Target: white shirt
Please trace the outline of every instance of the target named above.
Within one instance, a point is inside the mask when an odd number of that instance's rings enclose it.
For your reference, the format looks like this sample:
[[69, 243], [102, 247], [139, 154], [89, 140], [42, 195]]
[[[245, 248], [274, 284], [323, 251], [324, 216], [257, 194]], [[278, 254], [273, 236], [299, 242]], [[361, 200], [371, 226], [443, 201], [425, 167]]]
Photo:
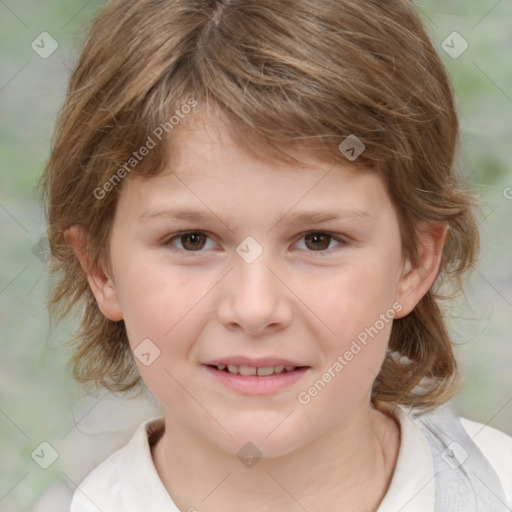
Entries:
[[[161, 480], [154, 465], [151, 453], [150, 438], [163, 429], [163, 418], [157, 418], [141, 424], [128, 444], [111, 455], [89, 474], [77, 488], [73, 496], [70, 512], [154, 512], [181, 512], [173, 502]], [[390, 487], [376, 512], [433, 512], [435, 499], [435, 481], [432, 454], [426, 438], [420, 429], [404, 409], [399, 407], [394, 414], [400, 425], [400, 447], [397, 461]], [[488, 426], [461, 418], [461, 422], [466, 431], [489, 461], [501, 481], [508, 503], [512, 511], [512, 438], [504, 433]]]

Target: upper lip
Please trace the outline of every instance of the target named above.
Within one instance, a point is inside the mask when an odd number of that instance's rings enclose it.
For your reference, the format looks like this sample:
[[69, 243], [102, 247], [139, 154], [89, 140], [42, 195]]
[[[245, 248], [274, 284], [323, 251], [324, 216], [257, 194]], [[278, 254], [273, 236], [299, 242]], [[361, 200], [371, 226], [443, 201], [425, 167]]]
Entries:
[[244, 356], [237, 356], [233, 357], [228, 357], [209, 360], [203, 364], [212, 366], [225, 365], [247, 366], [261, 368], [281, 366], [288, 366], [301, 367], [306, 366], [291, 360], [273, 357], [251, 358]]

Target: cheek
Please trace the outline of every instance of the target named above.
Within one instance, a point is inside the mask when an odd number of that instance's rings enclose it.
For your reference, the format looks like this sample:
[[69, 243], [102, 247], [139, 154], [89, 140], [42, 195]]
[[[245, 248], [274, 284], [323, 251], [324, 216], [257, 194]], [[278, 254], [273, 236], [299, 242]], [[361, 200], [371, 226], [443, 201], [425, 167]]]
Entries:
[[369, 390], [380, 369], [386, 353], [393, 320], [395, 314], [392, 272], [376, 259], [362, 259], [359, 263], [342, 269], [334, 275], [315, 281], [315, 286], [311, 286], [308, 295], [308, 304], [328, 328], [323, 330], [318, 342], [322, 352], [321, 386], [327, 382], [334, 393], [331, 399], [339, 402], [342, 396], [347, 400]]
[[186, 364], [195, 341], [198, 337], [208, 317], [205, 310], [208, 304], [208, 293], [216, 283], [213, 277], [192, 275], [190, 269], [173, 268], [154, 261], [151, 263], [147, 257], [145, 264], [133, 254], [131, 260], [117, 269], [116, 277], [121, 285], [118, 290], [118, 294], [131, 348], [140, 373], [145, 383], [158, 400], [168, 400], [163, 397], [170, 393], [178, 403], [182, 390], [178, 383], [188, 379], [185, 374], [190, 366]]
[[363, 260], [356, 265], [347, 266], [334, 273], [330, 273], [320, 278], [316, 278], [308, 289], [303, 291], [303, 296], [307, 297], [306, 302], [317, 316], [322, 319], [331, 332], [328, 339], [337, 340], [346, 340], [356, 336], [367, 327], [374, 325], [381, 315], [386, 313], [394, 304], [395, 290], [394, 282], [389, 271], [377, 263]]
[[386, 355], [395, 310], [388, 294], [375, 284], [371, 272], [359, 272], [352, 268], [351, 274], [329, 282], [329, 292], [315, 297], [319, 315], [329, 327], [329, 331], [322, 330], [325, 334], [316, 338], [322, 354], [322, 361], [320, 367], [298, 396], [299, 403], [308, 407], [305, 412], [315, 417], [319, 410], [330, 411], [330, 421], [338, 421], [348, 411], [352, 410], [360, 400], [369, 394]]
[[215, 280], [211, 273], [195, 273], [192, 269], [169, 264], [160, 256], [152, 258], [146, 252], [143, 257], [131, 256], [130, 261], [118, 269], [118, 279], [122, 285], [118, 292], [119, 299], [124, 318], [132, 343], [144, 338], [153, 338], [165, 349], [171, 339], [182, 339], [183, 329], [200, 325], [197, 318], [197, 311], [201, 310], [201, 302], [215, 284]]
[[[213, 272], [200, 272], [196, 269], [166, 265], [162, 261], [149, 263], [149, 259], [146, 255], [146, 264], [137, 265], [137, 259], [128, 267], [120, 268], [119, 276], [123, 286], [119, 291], [121, 305], [131, 347], [142, 378], [149, 389], [160, 402], [184, 407], [190, 399], [180, 384], [188, 383], [186, 389], [192, 389], [189, 383], [194, 382], [194, 351], [195, 343], [212, 315], [211, 292], [220, 277]], [[141, 356], [150, 352], [152, 357]], [[152, 362], [147, 366], [148, 359]]]

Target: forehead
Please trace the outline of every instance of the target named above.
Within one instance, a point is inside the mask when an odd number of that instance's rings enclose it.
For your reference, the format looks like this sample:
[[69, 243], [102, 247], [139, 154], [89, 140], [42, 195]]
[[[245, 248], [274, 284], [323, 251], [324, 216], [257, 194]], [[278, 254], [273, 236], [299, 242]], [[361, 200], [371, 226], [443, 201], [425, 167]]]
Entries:
[[335, 209], [342, 210], [346, 215], [351, 209], [353, 221], [370, 215], [390, 201], [379, 174], [355, 168], [347, 161], [346, 165], [329, 163], [318, 159], [310, 150], [297, 144], [286, 146], [286, 152], [303, 163], [303, 167], [280, 162], [255, 141], [251, 148], [242, 148], [231, 139], [227, 130], [215, 119], [210, 122], [191, 122], [187, 119], [186, 124], [173, 132], [169, 142], [169, 158], [162, 173], [151, 178], [137, 177], [129, 179], [119, 201], [130, 204], [130, 211], [147, 217], [159, 210], [173, 208], [180, 211], [193, 210], [197, 213], [226, 216], [237, 223], [258, 215], [264, 210], [268, 213], [273, 212], [277, 218], [293, 214], [296, 219], [306, 221], [308, 215], [320, 212], [336, 213]]
[[[207, 177], [205, 169], [212, 169], [211, 178], [218, 177], [225, 171], [229, 171], [231, 162], [233, 169], [247, 170], [258, 169], [261, 173], [266, 170], [273, 171], [275, 177], [282, 173], [293, 174], [296, 178], [301, 175], [311, 175], [311, 171], [332, 168], [335, 162], [330, 157], [327, 161], [324, 148], [323, 157], [318, 148], [318, 142], [311, 139], [297, 140], [279, 144], [279, 148], [287, 155], [298, 161], [297, 163], [288, 163], [277, 157], [272, 149], [246, 127], [236, 127], [221, 118], [214, 112], [196, 112], [182, 123], [171, 133], [166, 142], [169, 151], [166, 171], [184, 174], [194, 174], [194, 165], [202, 168], [202, 176]], [[348, 160], [343, 159], [343, 168], [357, 170]], [[233, 134], [239, 138], [235, 141], [232, 137]]]

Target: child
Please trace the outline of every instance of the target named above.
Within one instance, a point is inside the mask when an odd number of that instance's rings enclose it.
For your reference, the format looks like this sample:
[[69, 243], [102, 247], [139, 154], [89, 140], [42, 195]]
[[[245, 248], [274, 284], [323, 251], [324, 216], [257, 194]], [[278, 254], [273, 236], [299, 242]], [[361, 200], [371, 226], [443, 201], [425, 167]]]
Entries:
[[77, 380], [123, 392], [143, 382], [162, 405], [163, 416], [142, 424], [130, 442], [103, 462], [75, 489], [71, 512], [244, 511], [505, 512], [512, 506], [512, 439], [500, 431], [457, 417], [449, 404], [460, 383], [452, 345], [440, 305], [441, 297], [459, 292], [464, 274], [475, 264], [479, 239], [473, 214], [474, 198], [453, 172], [458, 126], [450, 82], [410, 0], [110, 0], [98, 16], [72, 76], [43, 181], [54, 267], [61, 277], [51, 294], [51, 311], [62, 318], [75, 305], [84, 307], [73, 363]]

